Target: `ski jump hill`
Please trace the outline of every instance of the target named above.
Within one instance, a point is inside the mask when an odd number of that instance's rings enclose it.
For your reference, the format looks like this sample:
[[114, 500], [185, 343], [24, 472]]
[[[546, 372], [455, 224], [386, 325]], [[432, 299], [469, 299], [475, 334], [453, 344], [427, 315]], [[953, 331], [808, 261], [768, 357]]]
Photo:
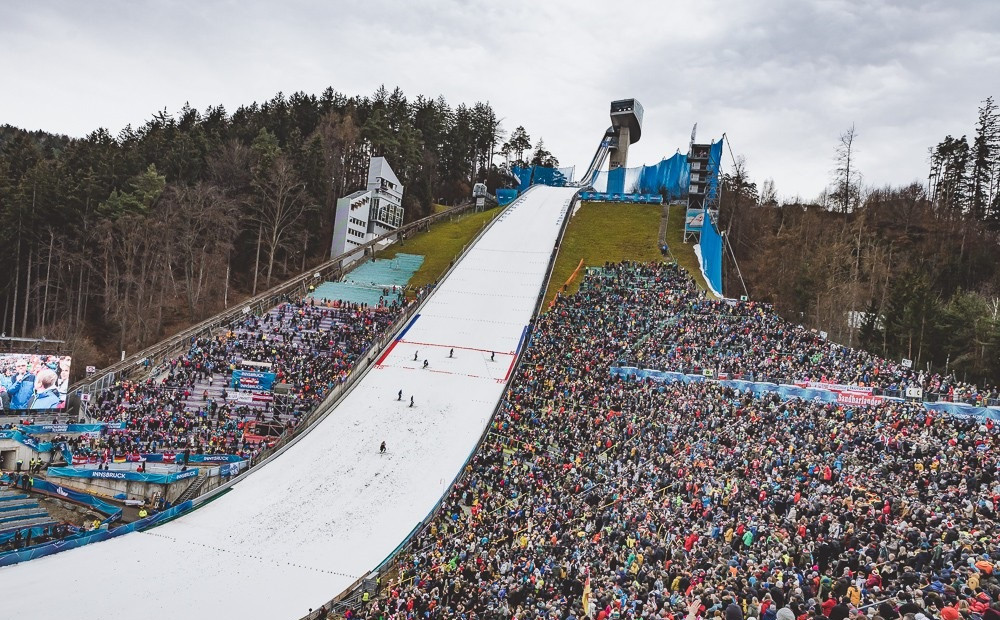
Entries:
[[[0, 569], [5, 591], [21, 594], [4, 598], [4, 613], [10, 617], [97, 619], [139, 617], [149, 620], [184, 618], [294, 619], [323, 604], [383, 561], [437, 503], [476, 445], [506, 387], [520, 350], [526, 345], [527, 327], [546, 281], [549, 260], [577, 188], [535, 186], [500, 215], [448, 274], [374, 365], [317, 426], [273, 461], [254, 469], [218, 499], [163, 526]], [[385, 454], [378, 452], [382, 440], [388, 445]]]

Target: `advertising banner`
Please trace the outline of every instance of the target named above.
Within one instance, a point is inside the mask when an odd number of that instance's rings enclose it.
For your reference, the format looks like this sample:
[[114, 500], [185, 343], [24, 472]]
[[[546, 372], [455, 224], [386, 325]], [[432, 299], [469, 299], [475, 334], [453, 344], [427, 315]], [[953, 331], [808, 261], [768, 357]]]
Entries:
[[875, 405], [881, 403], [884, 399], [880, 396], [874, 395], [869, 392], [853, 391], [842, 391], [837, 393], [837, 402], [841, 404], [860, 406]]
[[114, 430], [121, 430], [125, 428], [125, 422], [119, 422], [115, 423], [75, 424], [57, 424], [27, 425], [19, 427], [21, 431], [30, 434], [56, 433], [77, 434], [75, 433], [100, 434], [103, 429]]
[[705, 209], [689, 209], [686, 211], [685, 226], [685, 233], [692, 232], [696, 232], [700, 233], [704, 225], [705, 213]]
[[263, 371], [235, 370], [231, 379], [231, 387], [242, 390], [270, 391], [276, 378], [276, 373]]
[[87, 506], [92, 508], [108, 516], [110, 516], [121, 512], [121, 508], [115, 505], [106, 502], [94, 496], [71, 489], [69, 489], [40, 478], [35, 478], [31, 488], [35, 491], [49, 494], [71, 502]]
[[873, 388], [869, 387], [813, 381], [798, 381], [794, 384], [800, 387], [805, 387], [817, 389], [822, 389], [837, 392], [847, 391], [854, 392], [861, 392], [869, 394], [873, 393]]
[[193, 477], [198, 475], [199, 470], [196, 468], [181, 472], [164, 473], [143, 473], [126, 470], [108, 470], [68, 467], [56, 467], [47, 469], [47, 476], [52, 477], [68, 477], [98, 479], [136, 481], [158, 484], [168, 484]]

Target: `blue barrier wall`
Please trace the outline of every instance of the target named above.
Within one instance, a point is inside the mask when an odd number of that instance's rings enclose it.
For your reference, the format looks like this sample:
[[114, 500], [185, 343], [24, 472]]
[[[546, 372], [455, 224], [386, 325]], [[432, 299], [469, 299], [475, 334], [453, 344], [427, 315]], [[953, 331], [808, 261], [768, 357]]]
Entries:
[[496, 190], [497, 201], [500, 206], [504, 206], [514, 201], [518, 195], [518, 189], [505, 189], [501, 188]]
[[724, 295], [722, 276], [723, 249], [721, 236], [710, 216], [706, 216], [700, 237], [700, 245], [703, 264], [703, 269], [712, 289], [721, 295]]

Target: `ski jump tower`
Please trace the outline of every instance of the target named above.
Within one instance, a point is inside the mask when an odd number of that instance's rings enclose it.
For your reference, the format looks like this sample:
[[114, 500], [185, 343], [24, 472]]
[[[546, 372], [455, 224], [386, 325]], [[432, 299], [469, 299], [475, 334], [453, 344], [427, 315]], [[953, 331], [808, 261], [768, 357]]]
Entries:
[[640, 140], [643, 109], [640, 103], [634, 98], [612, 101], [610, 112], [612, 126], [607, 129], [602, 139], [589, 167], [581, 178], [580, 185], [586, 187], [591, 185], [606, 159], [610, 157], [609, 170], [627, 167], [628, 146]]
[[641, 104], [636, 99], [624, 99], [611, 102], [610, 116], [612, 125], [607, 132], [611, 137], [609, 169], [621, 168], [627, 167], [627, 157], [629, 145], [635, 143], [640, 140], [643, 111]]

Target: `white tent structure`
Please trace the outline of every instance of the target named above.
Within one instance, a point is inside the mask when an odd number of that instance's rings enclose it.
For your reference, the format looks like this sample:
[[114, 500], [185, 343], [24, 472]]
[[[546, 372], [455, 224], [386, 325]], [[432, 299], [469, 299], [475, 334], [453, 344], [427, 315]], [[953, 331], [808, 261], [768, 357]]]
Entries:
[[[472, 451], [506, 385], [546, 275], [554, 244], [576, 189], [536, 186], [502, 213], [437, 288], [395, 342], [330, 415], [280, 457], [252, 472], [219, 499], [163, 526], [1, 569], [5, 614], [11, 617], [97, 619], [142, 617], [146, 620], [185, 618], [295, 619], [324, 603], [381, 562], [429, 512]], [[385, 455], [378, 451], [382, 440], [388, 445]]]

